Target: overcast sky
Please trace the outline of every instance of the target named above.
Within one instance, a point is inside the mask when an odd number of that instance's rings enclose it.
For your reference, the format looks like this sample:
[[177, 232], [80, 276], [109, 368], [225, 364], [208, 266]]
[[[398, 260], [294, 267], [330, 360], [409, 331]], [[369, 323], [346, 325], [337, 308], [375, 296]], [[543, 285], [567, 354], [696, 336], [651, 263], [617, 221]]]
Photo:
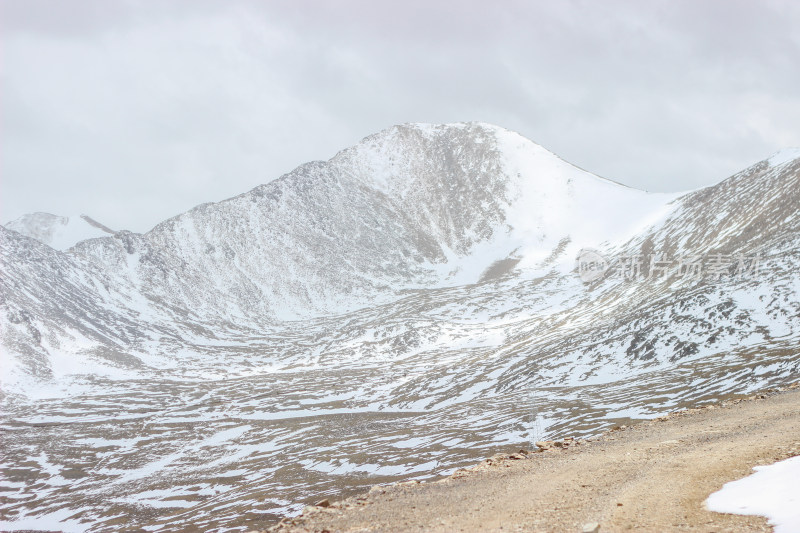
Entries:
[[397, 123], [483, 120], [513, 129], [584, 169], [651, 192], [684, 190], [712, 184], [787, 145], [800, 147], [800, 1], [774, 1], [480, 1], [219, 1], [1, 0], [0, 218], [4, 223], [29, 211], [90, 215], [114, 229], [146, 230], [162, 220], [204, 202], [227, 198], [271, 180], [309, 160], [325, 159], [368, 135]]

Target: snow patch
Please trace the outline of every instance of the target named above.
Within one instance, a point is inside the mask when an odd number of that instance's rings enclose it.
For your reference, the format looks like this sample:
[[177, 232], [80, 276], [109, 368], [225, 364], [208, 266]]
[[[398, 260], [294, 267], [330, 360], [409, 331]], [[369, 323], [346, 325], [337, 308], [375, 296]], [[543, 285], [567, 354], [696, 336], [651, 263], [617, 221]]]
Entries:
[[765, 516], [774, 527], [776, 533], [787, 533], [800, 531], [800, 493], [797, 489], [797, 481], [800, 477], [800, 455], [771, 465], [754, 467], [755, 473], [745, 478], [725, 484], [721, 490], [714, 493], [706, 500], [706, 505], [709, 510], [722, 513]]

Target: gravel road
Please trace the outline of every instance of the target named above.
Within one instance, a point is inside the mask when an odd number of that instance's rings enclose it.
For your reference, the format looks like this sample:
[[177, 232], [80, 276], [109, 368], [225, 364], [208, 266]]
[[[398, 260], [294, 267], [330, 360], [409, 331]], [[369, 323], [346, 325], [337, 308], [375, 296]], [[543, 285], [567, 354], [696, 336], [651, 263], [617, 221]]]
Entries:
[[711, 532], [772, 531], [765, 518], [711, 513], [704, 508], [704, 500], [727, 482], [749, 475], [752, 467], [800, 454], [800, 389], [795, 387], [672, 414], [658, 419], [617, 429], [590, 441], [561, 441], [545, 445], [545, 451], [497, 455], [470, 469], [458, 471], [449, 478], [427, 483], [406, 483], [374, 488], [368, 493], [324, 506], [308, 507], [301, 517], [285, 520], [272, 531], [288, 532], [435, 531], [487, 531], [498, 532], [525, 531], [582, 532], [591, 523], [599, 524], [599, 531], [707, 531]]

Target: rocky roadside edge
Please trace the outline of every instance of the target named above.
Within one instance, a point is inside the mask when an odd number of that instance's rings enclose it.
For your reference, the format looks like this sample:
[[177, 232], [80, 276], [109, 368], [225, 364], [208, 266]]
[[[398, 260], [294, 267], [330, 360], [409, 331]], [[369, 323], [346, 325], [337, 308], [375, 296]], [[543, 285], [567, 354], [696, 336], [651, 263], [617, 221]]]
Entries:
[[[545, 441], [535, 442], [537, 449], [533, 450], [521, 449], [517, 452], [509, 454], [505, 453], [496, 454], [471, 467], [459, 469], [449, 476], [433, 481], [423, 481], [415, 480], [398, 482], [387, 485], [375, 485], [368, 492], [338, 501], [332, 502], [328, 499], [324, 499], [313, 505], [306, 506], [301, 514], [294, 517], [287, 517], [266, 530], [267, 533], [285, 533], [303, 528], [306, 518], [318, 518], [323, 514], [337, 515], [346, 510], [365, 506], [376, 502], [381, 496], [408, 490], [413, 490], [413, 486], [425, 483], [450, 483], [479, 473], [488, 469], [508, 467], [516, 461], [533, 459], [540, 454], [554, 453], [569, 449], [578, 451], [579, 447], [616, 439], [619, 432], [664, 422], [673, 418], [684, 417], [706, 410], [730, 407], [744, 402], [761, 400], [788, 391], [800, 388], [800, 381], [787, 386], [769, 389], [746, 397], [721, 401], [699, 407], [680, 410], [649, 420], [642, 421], [629, 426], [623, 425], [614, 427], [600, 435], [585, 439], [577, 439], [570, 437], [555, 441]], [[800, 454], [800, 448], [790, 450], [786, 457], [776, 458], [776, 461]], [[327, 529], [318, 533], [330, 533]]]

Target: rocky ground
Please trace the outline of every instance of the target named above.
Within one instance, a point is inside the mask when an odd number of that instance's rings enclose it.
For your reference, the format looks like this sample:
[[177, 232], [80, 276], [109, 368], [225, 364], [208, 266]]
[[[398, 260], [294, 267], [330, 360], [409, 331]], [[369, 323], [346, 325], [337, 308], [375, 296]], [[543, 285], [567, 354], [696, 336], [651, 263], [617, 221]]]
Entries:
[[272, 528], [271, 532], [442, 531], [685, 531], [772, 531], [765, 518], [713, 513], [705, 509], [703, 501], [725, 483], [749, 475], [752, 467], [800, 455], [800, 383], [787, 388], [675, 413], [629, 427], [621, 426], [595, 439], [539, 443], [539, 450], [494, 456], [471, 468], [459, 470], [448, 478], [428, 483], [407, 482], [388, 486], [375, 486], [367, 493], [338, 502], [324, 500], [306, 510], [301, 516], [285, 520]]

